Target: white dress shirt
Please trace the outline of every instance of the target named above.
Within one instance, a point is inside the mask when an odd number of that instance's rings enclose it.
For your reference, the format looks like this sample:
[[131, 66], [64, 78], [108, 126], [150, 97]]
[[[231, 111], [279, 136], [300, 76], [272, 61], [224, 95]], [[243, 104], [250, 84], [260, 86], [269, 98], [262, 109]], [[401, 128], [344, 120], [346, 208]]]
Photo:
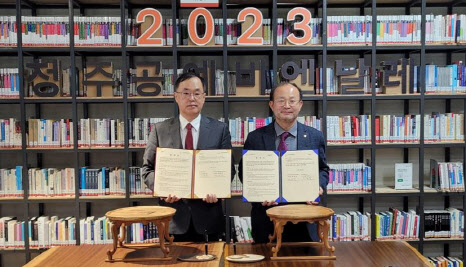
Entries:
[[200, 114], [193, 120], [190, 122], [186, 119], [180, 114], [179, 116], [180, 124], [180, 134], [183, 147], [184, 149], [185, 147], [185, 141], [187, 133], [186, 125], [191, 122], [192, 127], [193, 145], [193, 149], [197, 149], [197, 145], [199, 137], [199, 130], [200, 126], [201, 116]]

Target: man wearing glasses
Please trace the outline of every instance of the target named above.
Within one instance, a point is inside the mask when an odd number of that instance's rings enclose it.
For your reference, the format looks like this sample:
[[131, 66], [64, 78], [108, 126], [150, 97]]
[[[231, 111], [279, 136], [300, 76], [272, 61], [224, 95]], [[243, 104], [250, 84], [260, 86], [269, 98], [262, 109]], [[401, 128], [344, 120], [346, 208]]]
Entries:
[[[328, 176], [329, 168], [326, 162], [325, 147], [325, 142], [322, 132], [298, 122], [297, 118], [303, 104], [302, 97], [303, 97], [301, 89], [294, 83], [285, 82], [280, 84], [271, 91], [269, 105], [274, 114], [274, 122], [266, 126], [249, 133], [244, 145], [244, 150], [305, 150], [318, 149], [319, 153], [319, 173], [320, 195], [322, 195], [328, 184]], [[268, 242], [268, 235], [273, 233], [273, 225], [266, 214], [266, 210], [272, 206], [278, 205], [278, 203], [268, 199], [264, 199], [263, 203], [252, 203], [251, 218], [253, 239], [258, 243], [263, 243]], [[283, 234], [283, 242], [311, 241], [311, 235], [313, 242], [318, 240], [316, 227], [302, 223], [293, 225], [290, 223], [285, 226]], [[317, 205], [317, 202], [307, 201], [307, 205]], [[242, 177], [242, 164], [240, 164], [239, 176]]]
[[[180, 112], [179, 116], [156, 124], [149, 137], [149, 142], [144, 153], [142, 175], [147, 186], [153, 190], [154, 186], [155, 147], [189, 149], [231, 149], [231, 137], [226, 124], [200, 114], [205, 101], [204, 79], [196, 74], [187, 72], [178, 77], [175, 84], [175, 99]], [[225, 225], [224, 216], [221, 203], [214, 194], [208, 194], [203, 199], [187, 200], [173, 194], [159, 200], [159, 204], [163, 206], [170, 206], [177, 210], [170, 224], [169, 233], [174, 235], [176, 241], [190, 241], [199, 242], [204, 240], [203, 234], [207, 231], [210, 240], [218, 240], [224, 231]]]

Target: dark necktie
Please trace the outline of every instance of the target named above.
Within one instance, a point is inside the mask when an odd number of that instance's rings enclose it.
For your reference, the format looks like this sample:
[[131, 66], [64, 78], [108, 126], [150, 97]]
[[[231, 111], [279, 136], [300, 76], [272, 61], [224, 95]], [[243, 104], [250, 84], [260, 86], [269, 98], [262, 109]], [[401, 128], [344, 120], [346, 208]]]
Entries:
[[288, 136], [290, 136], [290, 133], [289, 132], [285, 132], [281, 134], [281, 138], [278, 148], [279, 151], [286, 151], [288, 150], [288, 146], [287, 146], [285, 141]]
[[186, 125], [187, 133], [185, 140], [185, 149], [193, 149], [193, 140], [192, 129], [192, 125], [189, 123]]

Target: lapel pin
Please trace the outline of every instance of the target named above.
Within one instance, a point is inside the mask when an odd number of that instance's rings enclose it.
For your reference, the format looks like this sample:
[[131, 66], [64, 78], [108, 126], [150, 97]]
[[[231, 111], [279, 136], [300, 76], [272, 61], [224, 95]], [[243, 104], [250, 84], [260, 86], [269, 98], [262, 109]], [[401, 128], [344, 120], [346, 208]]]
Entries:
[[308, 135], [304, 135], [304, 138], [308, 137], [306, 136]]

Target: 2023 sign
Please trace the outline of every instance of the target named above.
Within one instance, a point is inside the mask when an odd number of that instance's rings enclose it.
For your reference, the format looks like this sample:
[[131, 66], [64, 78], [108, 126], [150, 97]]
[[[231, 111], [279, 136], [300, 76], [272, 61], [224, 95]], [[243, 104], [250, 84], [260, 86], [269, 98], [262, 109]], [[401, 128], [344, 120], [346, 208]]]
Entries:
[[[188, 34], [191, 41], [198, 46], [205, 46], [211, 41], [214, 36], [214, 19], [210, 11], [204, 8], [195, 8], [190, 14], [188, 20]], [[237, 22], [245, 22], [247, 16], [251, 16], [253, 21], [249, 28], [244, 31], [238, 39], [237, 45], [263, 45], [263, 37], [253, 36], [256, 33], [262, 31], [262, 26], [263, 14], [258, 8], [249, 7], [239, 11], [237, 18]], [[302, 21], [296, 21], [293, 27], [296, 30], [302, 31], [302, 36], [298, 37], [291, 33], [286, 37], [289, 42], [294, 45], [304, 45], [311, 41], [312, 31], [310, 24], [312, 16], [309, 10], [301, 7], [297, 7], [290, 10], [287, 15], [287, 21], [293, 21], [298, 17], [302, 17]], [[163, 42], [162, 38], [152, 37], [160, 28], [163, 20], [161, 14], [158, 10], [151, 8], [146, 8], [139, 12], [136, 19], [137, 23], [143, 23], [147, 17], [152, 17], [152, 24], [142, 34], [137, 41], [137, 46], [162, 46]], [[203, 37], [199, 36], [196, 27], [197, 21], [201, 16], [205, 21], [205, 33]]]

